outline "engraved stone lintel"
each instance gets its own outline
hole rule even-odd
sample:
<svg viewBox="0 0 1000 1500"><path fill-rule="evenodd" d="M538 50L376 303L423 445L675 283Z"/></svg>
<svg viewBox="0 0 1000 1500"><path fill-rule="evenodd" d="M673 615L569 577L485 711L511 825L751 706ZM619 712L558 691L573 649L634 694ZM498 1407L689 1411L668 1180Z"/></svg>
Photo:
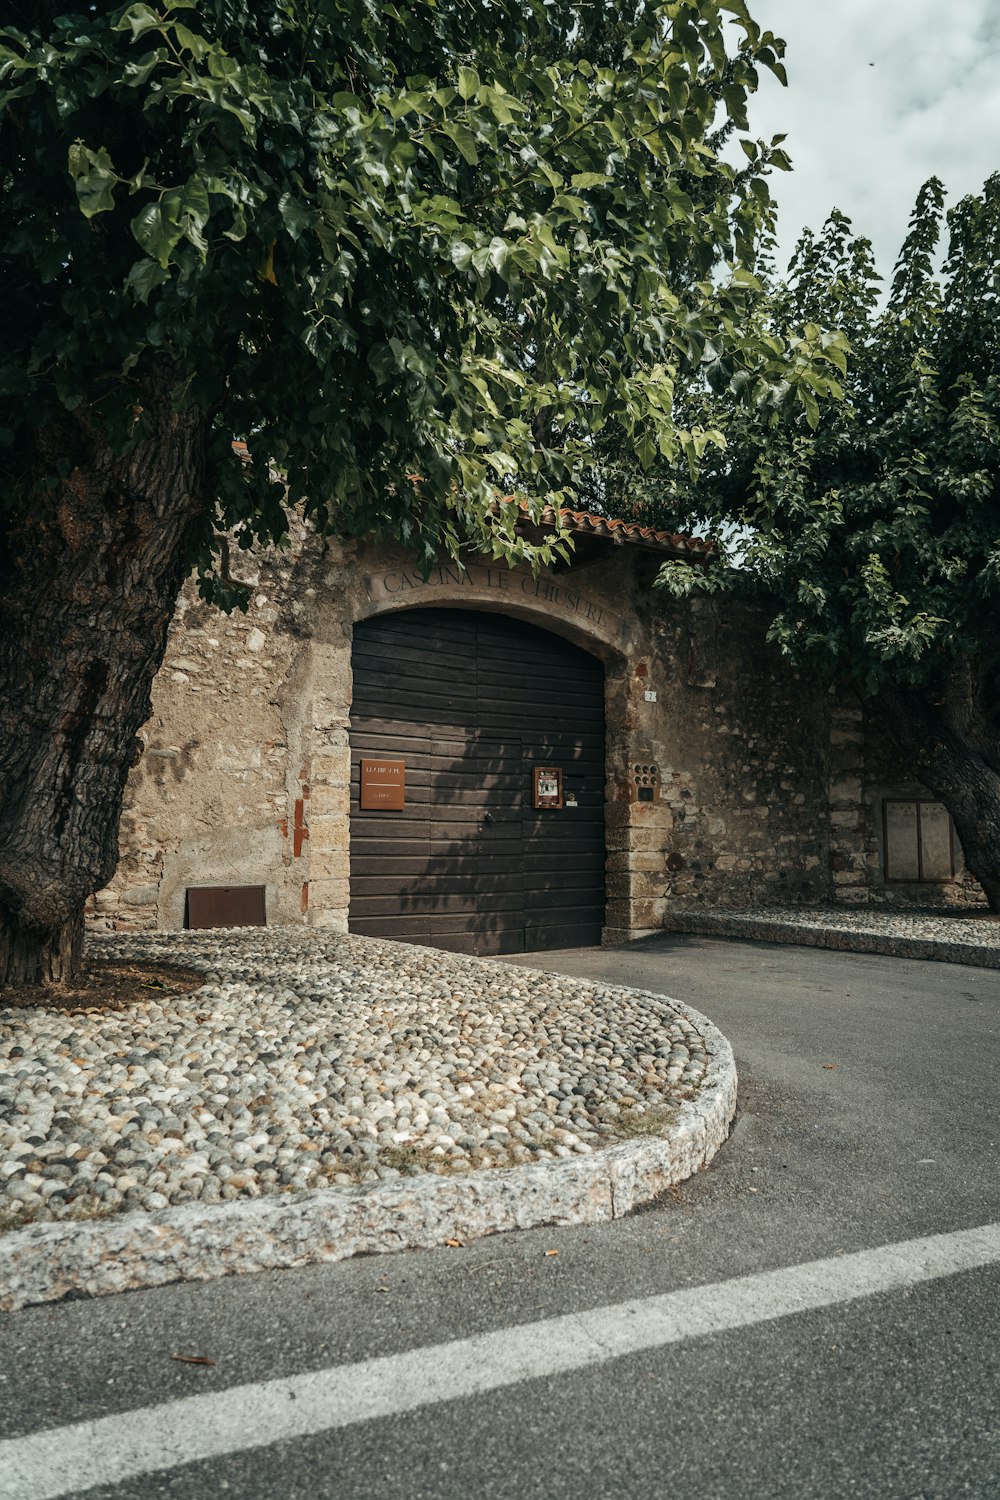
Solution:
<svg viewBox="0 0 1000 1500"><path fill-rule="evenodd" d="M418 602L421 593L440 598L441 591L470 596L497 595L513 603L521 602L549 607L552 613L613 638L624 634L624 623L617 614L565 581L497 565L441 563L432 567L425 580L418 569L401 567L372 575L367 581L370 597L376 602L392 601L408 605Z"/></svg>

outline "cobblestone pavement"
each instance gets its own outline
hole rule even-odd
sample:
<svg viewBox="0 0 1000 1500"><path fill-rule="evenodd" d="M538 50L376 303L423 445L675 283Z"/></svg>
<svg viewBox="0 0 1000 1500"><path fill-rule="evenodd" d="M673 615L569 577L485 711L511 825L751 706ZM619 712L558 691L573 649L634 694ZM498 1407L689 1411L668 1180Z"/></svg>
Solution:
<svg viewBox="0 0 1000 1500"><path fill-rule="evenodd" d="M1000 917L988 915L985 907L950 910L945 908L915 908L909 909L829 907L765 908L718 911L675 911L664 919L664 930L736 938L795 943L825 948L966 963L981 967L1000 968Z"/></svg>
<svg viewBox="0 0 1000 1500"><path fill-rule="evenodd" d="M410 946L302 929L271 928L99 938L92 945L104 957L183 964L205 974L205 986L185 995L161 995L120 1010L0 1009L0 1227L105 1217L118 1211L237 1200L340 1184L373 1183L424 1172L446 1174L574 1156L667 1129L678 1106L697 1092L707 1066L706 1043L686 1009L660 996Z"/></svg>

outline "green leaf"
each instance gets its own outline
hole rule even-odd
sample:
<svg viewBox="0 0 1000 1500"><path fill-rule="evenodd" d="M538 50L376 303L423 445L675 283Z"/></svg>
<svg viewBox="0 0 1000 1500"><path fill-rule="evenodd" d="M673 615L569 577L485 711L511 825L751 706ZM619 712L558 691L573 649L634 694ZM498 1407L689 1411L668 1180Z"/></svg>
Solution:
<svg viewBox="0 0 1000 1500"><path fill-rule="evenodd" d="M163 29L165 23L162 17L158 16L147 4L136 4L127 8L117 22L115 29L120 31L131 29L133 41L151 29Z"/></svg>
<svg viewBox="0 0 1000 1500"><path fill-rule="evenodd" d="M247 233L247 223L244 210L241 204L237 204L233 212L231 226L223 231L224 236L234 242L238 242L244 239Z"/></svg>
<svg viewBox="0 0 1000 1500"><path fill-rule="evenodd" d="M594 266L584 266L578 273L579 286L586 302L591 303L595 301L605 289L606 284L604 276Z"/></svg>
<svg viewBox="0 0 1000 1500"><path fill-rule="evenodd" d="M457 122L447 122L440 127L442 132L454 142L464 160L470 165L475 166L479 161L476 138L466 126Z"/></svg>
<svg viewBox="0 0 1000 1500"><path fill-rule="evenodd" d="M279 199L278 208L285 226L293 240L297 240L304 231L312 227L316 220L316 212L287 192Z"/></svg>
<svg viewBox="0 0 1000 1500"><path fill-rule="evenodd" d="M145 304L151 292L169 279L169 271L156 260L146 258L134 263L126 280L126 286L134 292L138 301Z"/></svg>
<svg viewBox="0 0 1000 1500"><path fill-rule="evenodd" d="M490 241L489 252L489 260L495 270L499 275L503 276L505 272L510 255L510 245L500 237L495 237Z"/></svg>
<svg viewBox="0 0 1000 1500"><path fill-rule="evenodd" d="M169 264L171 253L183 236L183 228L178 221L176 206L172 217L169 206L165 208L162 200L142 208L131 221L131 231L139 244L164 270Z"/></svg>
<svg viewBox="0 0 1000 1500"><path fill-rule="evenodd" d="M611 177L603 173L595 172L582 172L571 175L570 184L574 189L584 189L604 186L613 181Z"/></svg>
<svg viewBox="0 0 1000 1500"><path fill-rule="evenodd" d="M479 75L474 68L462 66L458 71L458 92L461 98L467 101L475 97L480 87Z"/></svg>
<svg viewBox="0 0 1000 1500"><path fill-rule="evenodd" d="M451 243L449 249L450 258L453 264L460 270L466 270L470 267L473 257L472 247L462 240L455 239Z"/></svg>
<svg viewBox="0 0 1000 1500"><path fill-rule="evenodd" d="M191 52L196 61L202 61L211 49L205 38L193 32L183 25L175 23L173 27L174 35L177 43L180 48Z"/></svg>
<svg viewBox="0 0 1000 1500"><path fill-rule="evenodd" d="M74 179L78 202L85 217L90 218L114 208L114 189L118 180L107 151L102 147L95 152L86 147L83 142L78 140L69 148L68 167L70 174Z"/></svg>

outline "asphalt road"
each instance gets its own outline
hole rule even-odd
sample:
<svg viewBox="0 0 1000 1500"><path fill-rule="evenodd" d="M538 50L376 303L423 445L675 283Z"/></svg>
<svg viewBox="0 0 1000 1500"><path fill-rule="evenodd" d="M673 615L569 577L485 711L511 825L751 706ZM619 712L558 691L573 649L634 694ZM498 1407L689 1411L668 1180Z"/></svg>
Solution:
<svg viewBox="0 0 1000 1500"><path fill-rule="evenodd" d="M340 1367L411 1352L428 1382L451 1358L444 1344L628 1301L704 1287L724 1307L732 1279L1000 1221L1000 1105L995 1084L1000 1046L1000 973L962 966L673 936L621 950L547 954L523 962L669 993L706 1012L733 1041L740 1077L740 1112L734 1134L709 1169L632 1219L597 1228L540 1230L490 1238L463 1248L366 1258L331 1266L38 1307L0 1318L0 1437L18 1437L49 1429L54 1473L66 1425L157 1406L167 1421L179 1398L228 1390L237 1410L252 1385ZM993 1264L804 1311L763 1312L746 1324L468 1395L461 1387L428 1405L88 1489L88 1496L342 1500L602 1500L606 1497L933 1500L1000 1497L1000 1265ZM177 1354L209 1356L212 1366L178 1363ZM402 1408L416 1384L410 1366Z"/></svg>

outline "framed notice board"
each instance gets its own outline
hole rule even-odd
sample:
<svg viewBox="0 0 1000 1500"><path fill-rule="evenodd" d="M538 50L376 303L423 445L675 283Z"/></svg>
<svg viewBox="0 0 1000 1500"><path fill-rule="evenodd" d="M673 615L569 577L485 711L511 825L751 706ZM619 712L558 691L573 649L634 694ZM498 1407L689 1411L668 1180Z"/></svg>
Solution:
<svg viewBox="0 0 1000 1500"><path fill-rule="evenodd" d="M536 766L533 769L533 805L535 809L562 809L563 803L562 772L560 768Z"/></svg>

